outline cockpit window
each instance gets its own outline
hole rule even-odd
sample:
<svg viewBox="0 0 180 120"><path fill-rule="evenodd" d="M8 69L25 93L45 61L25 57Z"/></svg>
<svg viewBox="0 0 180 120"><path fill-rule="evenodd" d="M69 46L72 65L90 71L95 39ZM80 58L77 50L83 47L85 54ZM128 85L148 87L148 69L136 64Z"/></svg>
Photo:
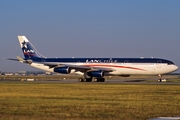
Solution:
<svg viewBox="0 0 180 120"><path fill-rule="evenodd" d="M175 63L171 62L168 62L168 65L173 65Z"/></svg>

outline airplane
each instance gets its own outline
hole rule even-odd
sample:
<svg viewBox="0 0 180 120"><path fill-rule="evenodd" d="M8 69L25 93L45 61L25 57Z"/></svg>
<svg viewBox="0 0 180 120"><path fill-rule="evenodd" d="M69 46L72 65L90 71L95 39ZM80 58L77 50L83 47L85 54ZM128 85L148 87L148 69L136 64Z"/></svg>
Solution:
<svg viewBox="0 0 180 120"><path fill-rule="evenodd" d="M78 79L79 82L93 82L91 81L100 82L104 82L105 80L104 76L120 76L127 77L131 75L158 75L159 77L160 83L162 75L176 71L179 67L176 65L171 61L165 59L155 58L73 58L49 58L45 57L38 52L37 50L25 36L18 36L18 38L24 57L24 58L17 56L17 59L12 58L8 58L8 60L14 60L45 71L54 72L64 74L76 74L81 75L84 77Z"/></svg>

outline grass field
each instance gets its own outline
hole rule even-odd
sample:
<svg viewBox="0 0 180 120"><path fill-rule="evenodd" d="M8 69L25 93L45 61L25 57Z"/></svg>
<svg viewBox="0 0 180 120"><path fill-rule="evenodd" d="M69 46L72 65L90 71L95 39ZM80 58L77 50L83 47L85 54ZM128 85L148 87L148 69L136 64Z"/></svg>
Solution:
<svg viewBox="0 0 180 120"><path fill-rule="evenodd" d="M107 119L130 120L145 120L149 118L164 116L180 116L180 85L145 85L117 84L95 83L89 83L67 84L49 84L20 82L14 83L16 82L11 83L1 82L0 85L0 119L5 120L5 119L10 120L18 119L23 120L39 120L54 119L52 120L67 119L74 120L85 119L92 120L90 119L102 120Z"/></svg>

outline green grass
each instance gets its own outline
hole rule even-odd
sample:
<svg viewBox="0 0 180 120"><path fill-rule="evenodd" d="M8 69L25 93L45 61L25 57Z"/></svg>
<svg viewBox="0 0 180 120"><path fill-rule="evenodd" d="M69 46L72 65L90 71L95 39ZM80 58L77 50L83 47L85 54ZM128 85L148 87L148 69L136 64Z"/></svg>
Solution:
<svg viewBox="0 0 180 120"><path fill-rule="evenodd" d="M6 83L0 82L0 119L4 120L5 119L12 120L17 119L28 120L26 119L34 120L59 119L71 119L75 120L84 119L90 119L102 120L107 119L130 120L143 120L156 117L163 116L180 116L180 85L137 85L123 84L89 83L67 84L51 84L29 83L19 83L21 82L13 83Z"/></svg>

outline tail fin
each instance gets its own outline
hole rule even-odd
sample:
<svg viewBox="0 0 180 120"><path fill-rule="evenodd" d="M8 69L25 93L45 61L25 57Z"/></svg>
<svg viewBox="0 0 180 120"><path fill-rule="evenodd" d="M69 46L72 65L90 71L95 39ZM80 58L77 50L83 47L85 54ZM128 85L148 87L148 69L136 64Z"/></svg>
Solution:
<svg viewBox="0 0 180 120"><path fill-rule="evenodd" d="M40 54L30 42L25 36L18 36L19 41L20 45L21 48L24 55L25 59L40 58L46 58Z"/></svg>

